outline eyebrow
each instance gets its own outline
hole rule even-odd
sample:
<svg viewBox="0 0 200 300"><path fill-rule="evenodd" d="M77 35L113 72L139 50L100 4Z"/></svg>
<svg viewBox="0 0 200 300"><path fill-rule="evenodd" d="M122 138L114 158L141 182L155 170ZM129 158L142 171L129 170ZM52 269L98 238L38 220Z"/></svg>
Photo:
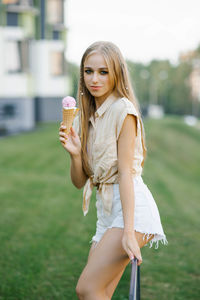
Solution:
<svg viewBox="0 0 200 300"><path fill-rule="evenodd" d="M98 68L99 70L104 69L108 69L108 67L102 67ZM87 69L85 68L91 69L93 68L89 66L85 66L84 68Z"/></svg>

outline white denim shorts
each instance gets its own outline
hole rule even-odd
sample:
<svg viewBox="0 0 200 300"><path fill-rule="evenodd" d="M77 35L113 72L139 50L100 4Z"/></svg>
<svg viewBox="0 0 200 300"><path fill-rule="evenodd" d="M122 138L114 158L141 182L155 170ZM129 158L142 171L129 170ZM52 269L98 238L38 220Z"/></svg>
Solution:
<svg viewBox="0 0 200 300"><path fill-rule="evenodd" d="M141 176L137 176L133 178L135 200L134 221L134 230L138 232L145 233L143 238L147 237L147 240L153 233L154 235L153 239L149 243L151 248L155 241L155 247L157 250L160 240L162 244L168 244L167 240L163 230L158 209L154 199L150 191L144 182ZM110 215L105 214L104 211L102 201L99 194L97 189L96 197L97 219L96 228L96 232L92 239L90 243L94 242L99 242L106 230L113 227L124 228L124 222L119 190L119 184L113 184L113 192L112 211Z"/></svg>

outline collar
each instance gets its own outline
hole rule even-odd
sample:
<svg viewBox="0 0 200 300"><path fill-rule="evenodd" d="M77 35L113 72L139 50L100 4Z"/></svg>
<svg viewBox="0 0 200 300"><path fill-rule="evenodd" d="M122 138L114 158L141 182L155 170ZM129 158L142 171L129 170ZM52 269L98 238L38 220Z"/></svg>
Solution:
<svg viewBox="0 0 200 300"><path fill-rule="evenodd" d="M111 93L102 104L96 111L95 113L95 117L101 117L110 107L119 97L118 97L113 93ZM89 120L90 121L93 123L94 121L94 119L92 115Z"/></svg>

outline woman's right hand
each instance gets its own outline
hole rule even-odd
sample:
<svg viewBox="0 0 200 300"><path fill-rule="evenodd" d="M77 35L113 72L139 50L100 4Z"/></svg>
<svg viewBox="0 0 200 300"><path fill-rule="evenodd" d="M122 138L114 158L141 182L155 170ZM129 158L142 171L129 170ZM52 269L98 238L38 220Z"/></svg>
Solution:
<svg viewBox="0 0 200 300"><path fill-rule="evenodd" d="M59 134L60 138L59 138L62 145L66 151L68 151L71 156L76 156L81 155L81 142L79 137L73 128L72 126L68 135L63 131L67 128L63 125L62 121L59 130Z"/></svg>
<svg viewBox="0 0 200 300"><path fill-rule="evenodd" d="M142 263L142 259L140 247L139 246L135 235L135 231L124 231L122 239L122 245L123 247L130 259L131 260L135 257L136 257L138 261L138 265L140 265Z"/></svg>

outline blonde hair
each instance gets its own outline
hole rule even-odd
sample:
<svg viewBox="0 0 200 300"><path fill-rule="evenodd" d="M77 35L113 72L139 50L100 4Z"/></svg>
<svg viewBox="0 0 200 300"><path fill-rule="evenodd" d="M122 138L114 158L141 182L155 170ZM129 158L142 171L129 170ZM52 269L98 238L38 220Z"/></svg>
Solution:
<svg viewBox="0 0 200 300"><path fill-rule="evenodd" d="M141 116L140 108L132 87L129 76L127 65L118 47L114 44L110 42L103 41L99 41L94 43L88 47L83 55L81 62L80 69L80 75L77 98L79 103L80 113L80 131L81 143L82 147L81 152L84 172L91 177L92 173L88 163L87 148L87 143L89 127L89 119L92 114L94 114L96 108L95 104L95 100L86 87L84 80L84 65L86 58L90 55L94 53L100 53L104 58L106 62L108 67L108 71L113 88L112 92L116 92L120 97L125 97L131 101L134 105L138 113L139 119L141 126L142 142L144 158L142 164L143 167L147 151L145 143L145 133L143 124Z"/></svg>

